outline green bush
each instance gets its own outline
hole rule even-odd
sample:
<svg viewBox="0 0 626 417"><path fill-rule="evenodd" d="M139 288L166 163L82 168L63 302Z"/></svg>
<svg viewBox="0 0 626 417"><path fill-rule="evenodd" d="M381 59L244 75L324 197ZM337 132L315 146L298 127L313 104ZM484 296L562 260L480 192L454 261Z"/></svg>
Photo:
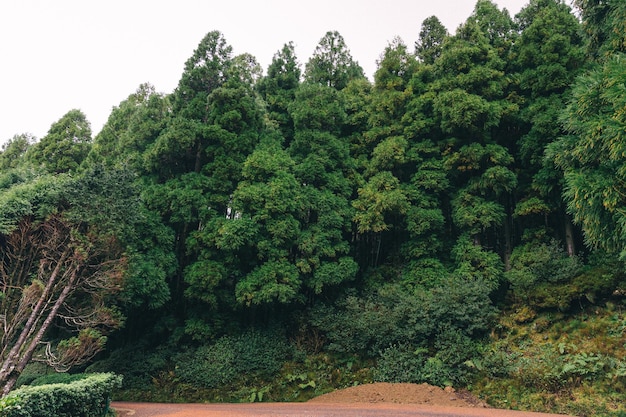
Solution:
<svg viewBox="0 0 626 417"><path fill-rule="evenodd" d="M0 404L0 417L73 417L77 416L90 417L103 417L107 413L112 391L121 386L122 377L108 373L106 374L95 374L66 384L59 383L37 386L25 386L14 391L4 398Z"/></svg>
<svg viewBox="0 0 626 417"><path fill-rule="evenodd" d="M123 375L123 389L145 389L150 386L154 377L167 370L170 365L170 357L175 354L170 348L166 347L149 348L146 343L136 343L123 348L114 350L108 358L96 362L87 368L87 372L112 372Z"/></svg>
<svg viewBox="0 0 626 417"><path fill-rule="evenodd" d="M416 349L410 345L402 344L398 344L390 347L381 352L380 357L374 370L373 376L376 381L385 382L411 382L415 383L424 382L423 368L427 359L427 350L421 349Z"/></svg>
<svg viewBox="0 0 626 417"><path fill-rule="evenodd" d="M480 337L488 330L496 311L489 297L489 289L480 279L470 280L460 277L450 276L441 280L441 284L431 289L417 288L412 294L400 285L392 284L384 286L373 294L360 297L350 295L339 301L336 306L325 306L316 308L311 314L311 323L323 332L329 343L327 349L334 352L375 356L390 346L400 344L419 344L423 341L435 341L439 335L452 329L470 338Z"/></svg>
<svg viewBox="0 0 626 417"><path fill-rule="evenodd" d="M222 385L230 383L238 375L234 365L236 357L235 349L233 341L230 337L222 337L214 344L200 347L194 351L186 352L174 358L176 365L175 374L180 381L205 388L216 388Z"/></svg>
<svg viewBox="0 0 626 417"><path fill-rule="evenodd" d="M321 330L328 341L327 349L333 352L353 354L357 353L374 356L391 345L405 342L409 340L418 340L427 337L428 329L428 324L419 320L418 313L421 309L420 300L403 291L398 285L388 285L372 295L361 297L350 295L341 300L334 306L320 306L312 311L311 320L312 325Z"/></svg>
<svg viewBox="0 0 626 417"><path fill-rule="evenodd" d="M87 374L79 374L57 373L51 373L53 374L44 375L36 378L28 385L33 386L37 386L55 384L67 384L87 378L91 375Z"/></svg>
<svg viewBox="0 0 626 417"><path fill-rule="evenodd" d="M529 243L515 248L511 256L511 269L504 274L509 282L514 295L519 299L532 307L567 309L573 300L582 298L587 294L592 294L595 290L594 285L583 285L584 289L578 284L583 283L594 282L595 278L591 280L587 277L582 281L577 279L583 270L583 265L578 257L568 255L558 242L552 241L548 243Z"/></svg>
<svg viewBox="0 0 626 417"><path fill-rule="evenodd" d="M217 340L214 344L200 347L192 351L181 354L175 358L176 368L175 373L180 381L206 388L214 388L233 382L236 378L248 375L252 376L269 377L279 372L283 365L293 354L293 350L283 335L275 331L262 332L252 330L236 336L225 336Z"/></svg>
<svg viewBox="0 0 626 417"><path fill-rule="evenodd" d="M398 344L385 349L381 354L374 372L374 379L383 382L396 382L427 383L439 386L464 386L471 380L475 367L474 363L479 354L480 344L462 333L457 329L447 328L437 334L431 350L425 347L416 347L409 344Z"/></svg>
<svg viewBox="0 0 626 417"><path fill-rule="evenodd" d="M51 373L56 373L54 369L41 362L33 362L28 364L18 378L15 388L19 388L23 385L32 385L33 381L43 376L47 375Z"/></svg>

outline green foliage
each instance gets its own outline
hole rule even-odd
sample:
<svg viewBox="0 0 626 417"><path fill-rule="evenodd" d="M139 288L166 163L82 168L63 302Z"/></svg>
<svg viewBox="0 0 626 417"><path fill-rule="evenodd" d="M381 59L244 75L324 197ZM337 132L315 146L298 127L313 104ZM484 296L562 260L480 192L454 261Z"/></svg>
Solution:
<svg viewBox="0 0 626 417"><path fill-rule="evenodd" d="M90 374L80 374L58 373L55 373L42 376L35 379L27 385L32 386L37 386L55 384L67 384L71 383L75 381L79 381L90 377Z"/></svg>
<svg viewBox="0 0 626 417"><path fill-rule="evenodd" d="M82 111L75 109L65 114L61 119L53 124L50 128L47 135L39 142L32 146L32 150L27 153L27 159L36 165L42 165L49 173L59 173L75 171L87 156L91 147L92 140L90 123L87 120L85 115Z"/></svg>
<svg viewBox="0 0 626 417"><path fill-rule="evenodd" d="M382 382L392 382L396 383L403 382L408 382L415 383L426 382L424 375L424 371L425 365L428 359L428 349L417 349L413 348L409 345L393 345L382 351L378 360L374 373L375 380Z"/></svg>
<svg viewBox="0 0 626 417"><path fill-rule="evenodd" d="M620 263L610 257L592 258L587 266L583 266L581 258L568 256L560 244L554 240L548 243L533 242L516 248L511 258L511 269L505 273L505 277L511 284L514 296L531 308L569 310L572 306L582 303L595 303L607 296L613 291L618 284L622 276Z"/></svg>
<svg viewBox="0 0 626 417"><path fill-rule="evenodd" d="M87 159L87 164L98 163L110 166L118 164L129 165L135 170L142 172L144 168L144 152L156 139L165 126L171 106L169 98L156 92L154 86L147 84L141 84L135 92L113 109L106 123L96 137Z"/></svg>
<svg viewBox="0 0 626 417"><path fill-rule="evenodd" d="M284 261L269 261L256 268L246 276L246 278L237 284L236 295L238 301L247 305L269 303L276 301L282 303L287 303L297 299L299 288L301 284L298 270L296 266Z"/></svg>
<svg viewBox="0 0 626 417"><path fill-rule="evenodd" d="M603 66L595 68L586 75L579 77L572 91L572 98L563 115L565 126L571 135L563 138L548 149L549 154L564 172L565 182L564 198L576 222L580 224L585 232L585 237L589 245L620 253L624 246L624 237L623 228L626 223L619 208L623 205L622 179L625 172L623 163L624 147L621 139L624 125L623 111L626 105L626 95L621 86L626 78L624 71L623 56L617 55L606 61Z"/></svg>
<svg viewBox="0 0 626 417"><path fill-rule="evenodd" d="M256 86L262 97L268 107L268 117L277 124L283 136L288 142L293 139L294 131L293 120L289 114L288 109L295 97L295 93L299 85L301 76L300 66L296 58L294 45L291 42L284 45L282 49L275 54L271 63L268 68L267 76L260 79Z"/></svg>
<svg viewBox="0 0 626 417"><path fill-rule="evenodd" d="M383 382L394 382L427 383L438 386L464 386L470 383L475 375L475 366L473 362L479 358L479 344L460 331L449 328L437 335L434 345L434 355L428 348L420 347L416 348L410 345L393 345L381 352L374 373L374 379Z"/></svg>
<svg viewBox="0 0 626 417"><path fill-rule="evenodd" d="M499 330L477 364L485 378L473 386L495 406L574 415L593 415L610 416L619 411L624 412L622 397L626 388L624 376L624 316L612 301L573 313L541 313L522 322L518 321L515 312L501 315Z"/></svg>
<svg viewBox="0 0 626 417"><path fill-rule="evenodd" d="M0 191L0 233L9 234L24 217L33 216L40 218L44 218L56 212L63 201L63 197L67 192L71 181L68 177L61 175L54 176L46 175L38 175L31 172L14 172L6 189ZM8 176L4 178L9 180Z"/></svg>
<svg viewBox="0 0 626 417"><path fill-rule="evenodd" d="M328 341L328 350L343 353L376 355L391 346L408 344L436 349L436 341L444 334L453 334L457 332L465 338L478 338L487 330L495 312L490 300L488 287L480 280L468 280L449 276L430 289L418 287L413 294L398 285L386 285L373 294L363 297L350 295L340 300L335 307L320 307L313 311L311 322L323 331Z"/></svg>
<svg viewBox="0 0 626 417"><path fill-rule="evenodd" d="M514 250L511 259L511 269L505 273L505 277L511 284L512 289L515 295L527 301L531 299L538 286L546 284L561 284L569 282L582 271L582 263L579 258L568 256L560 243L555 241L547 243L532 242L518 247Z"/></svg>
<svg viewBox="0 0 626 417"><path fill-rule="evenodd" d="M24 163L24 156L28 150L33 144L35 142L35 138L29 134L22 134L20 135L16 135L1 146L0 151L0 172L13 168Z"/></svg>
<svg viewBox="0 0 626 417"><path fill-rule="evenodd" d="M320 41L308 62L307 62L304 74L304 78L308 82L330 87L340 90L346 87L351 80L364 77L363 69L353 60L348 48L343 37L336 31L328 31Z"/></svg>
<svg viewBox="0 0 626 417"><path fill-rule="evenodd" d="M71 381L38 386L24 387L10 393L7 397L3 398L0 411L0 415L8 417L39 417L49 416L70 417L78 415L89 417L101 417L106 415L113 390L121 387L122 377L114 374L106 373L102 374L93 374Z"/></svg>
<svg viewBox="0 0 626 417"><path fill-rule="evenodd" d="M441 55L442 45L444 41L449 35L446 28L436 16L432 16L425 19L422 23L419 35L419 39L416 41L415 48L417 57L423 62L427 64L433 64L437 58Z"/></svg>
<svg viewBox="0 0 626 417"><path fill-rule="evenodd" d="M494 402L511 406L540 402L545 410L558 403L560 411L589 410L578 398L568 410L558 397L585 389L603 391L608 399L624 390L624 361L599 346L585 346L544 331L560 325L545 316L548 311L568 314L590 303L599 308L608 297L621 304L624 266L614 259L625 250L624 183L624 28L625 7L618 1L576 1L585 28L561 0L531 0L514 19L490 0L478 0L470 17L451 35L434 16L424 20L413 54L400 38L392 39L382 53L371 84L337 32L326 32L302 72L291 42L277 52L264 77L256 59L247 53L235 56L220 31L208 32L186 63L178 85L172 95L158 94L146 83L116 107L92 146L88 121L77 109L64 116L39 143L28 135L15 136L0 152L0 272L6 270L5 239L25 218L44 222L51 215L80 225L81 244L104 242L124 254L118 296L93 288L93 298L128 314L128 330L112 341L131 340L93 367L125 374L125 395L138 398L249 401L306 399L330 389L373 380L468 385L482 372L499 390ZM280 333L236 329L263 328L279 316L298 317L298 324ZM581 332L580 341L601 332L582 319L561 326L563 335ZM603 321L617 339L623 337L623 327ZM484 346L486 334L511 340ZM7 291L1 299L9 312L14 310ZM495 304L505 310L494 326ZM293 340L303 351L296 355L286 340ZM42 287L38 280L26 287L33 293ZM589 66L585 43L597 62ZM99 311L119 321L112 308ZM614 382L612 394L601 381ZM580 254L584 237L589 249Z"/></svg>
<svg viewBox="0 0 626 417"><path fill-rule="evenodd" d="M86 371L95 373L108 371L123 376L123 382L122 389L127 390L146 389L151 386L154 378L161 373L167 370L170 366L172 356L176 354L177 350L162 346L155 347L146 345L145 341L138 341L127 346L113 350L110 353L105 359L101 359L88 366Z"/></svg>
<svg viewBox="0 0 626 417"><path fill-rule="evenodd" d="M173 361L176 363L175 374L180 381L207 388L216 388L225 384L231 384L235 379L242 378L246 379L255 376L270 377L278 372L293 353L292 349L279 332L262 332L251 330L236 336L223 336L214 343L176 356Z"/></svg>

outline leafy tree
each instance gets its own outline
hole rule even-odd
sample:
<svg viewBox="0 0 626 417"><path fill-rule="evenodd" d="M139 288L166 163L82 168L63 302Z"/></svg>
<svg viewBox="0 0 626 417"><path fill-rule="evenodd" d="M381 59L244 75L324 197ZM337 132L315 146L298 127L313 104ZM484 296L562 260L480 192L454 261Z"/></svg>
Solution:
<svg viewBox="0 0 626 417"><path fill-rule="evenodd" d="M371 113L372 85L365 77L360 79L351 81L346 88L341 91L342 99L345 104L346 118L342 131L342 136L346 137L350 144L350 152L356 163L359 170L363 168L370 153L372 148L372 138L366 133L370 126L369 121Z"/></svg>
<svg viewBox="0 0 626 417"><path fill-rule="evenodd" d="M172 115L159 135L144 153L146 167L154 182L146 188L144 195L150 207L160 213L166 224L174 229L179 272L172 283L176 304L181 305L184 292L196 299L211 303L216 297L213 291L231 272L235 273L239 268L234 259L229 261L228 252L221 252L216 244L217 232L227 220L232 220L235 216L232 206L232 195L240 181L243 164L247 156L254 150L263 126L263 113L252 86L258 79L260 70L253 57L246 54L232 58L230 47L219 32L210 32L201 42L188 61L178 86L172 97L173 108Z"/></svg>
<svg viewBox="0 0 626 417"><path fill-rule="evenodd" d="M375 84L371 95L368 125L370 129L363 134L367 142L361 152L368 151L362 169L363 179L359 185L357 198L351 203L356 210L354 221L361 241L368 243L361 250L368 254L370 266L375 266L381 258L380 251L383 237L398 241L403 228L403 219L411 205L403 184L409 177L413 161L411 155L409 142L404 134L403 114L413 93L408 86L417 64L415 59L408 51L402 39L396 38L387 46L378 63L378 69L375 74ZM394 228L394 233L387 233Z"/></svg>
<svg viewBox="0 0 626 417"><path fill-rule="evenodd" d="M508 55L510 47L517 35L515 31L514 23L509 14L507 9L500 10L496 4L490 0L478 0L471 16L467 19L466 24L470 22L475 23L486 36L490 44L500 57L504 58Z"/></svg>
<svg viewBox="0 0 626 417"><path fill-rule="evenodd" d="M608 57L615 52L626 52L626 32L622 24L626 16L626 8L622 1L616 0L575 0L574 3L578 8L580 12L584 29L588 42L588 50L594 58L601 59Z"/></svg>
<svg viewBox="0 0 626 417"><path fill-rule="evenodd" d="M24 156L30 147L35 143L36 139L30 134L23 134L19 135L16 135L3 145L0 151L0 171L16 167L24 162Z"/></svg>
<svg viewBox="0 0 626 417"><path fill-rule="evenodd" d="M299 184L302 184L301 199L303 203L298 214L301 232L298 238L295 264L300 272L304 287L314 294L320 294L326 287L348 281L356 277L357 265L349 255L349 244L347 238L350 228L352 213L348 200L352 193L348 176L352 167L348 143L339 137L346 117L345 110L338 91L331 87L313 83L304 83L296 93L296 99L290 109L294 121L295 137L287 150L295 163L294 174Z"/></svg>
<svg viewBox="0 0 626 417"><path fill-rule="evenodd" d="M572 88L572 96L562 116L563 125L568 134L548 146L547 155L564 173L565 182L563 195L574 221L582 226L587 243L592 246L623 254L623 233L620 206L622 199L622 161L621 140L624 123L622 115L626 96L620 87L624 80L622 47L626 38L623 29L623 20L616 17L625 15L626 9L621 2L580 1L576 3L582 10L583 24L593 50L597 51L598 62L584 74L578 77Z"/></svg>
<svg viewBox="0 0 626 417"><path fill-rule="evenodd" d="M301 187L293 173L294 162L276 139L256 149L246 160L243 170L243 178L233 196L233 209L239 214L236 218L224 224L219 233L218 246L237 250L240 259L249 259L250 266L236 286L236 296L238 301L247 305L260 304L269 304L273 302L288 303L301 299L301 276L293 261L300 232L298 214L303 204L301 191Z"/></svg>
<svg viewBox="0 0 626 417"><path fill-rule="evenodd" d="M144 172L144 159L143 154L146 150L156 139L164 128L171 112L171 107L169 99L163 95L156 92L153 86L149 84L141 84L135 92L113 109L101 131L95 138L87 160L91 163L102 163L109 165L127 164L139 172Z"/></svg>
<svg viewBox="0 0 626 417"><path fill-rule="evenodd" d="M420 61L426 64L433 64L437 58L441 55L444 40L449 36L447 29L436 16L432 16L425 19L422 24L418 40L415 44L415 51L416 55Z"/></svg>
<svg viewBox="0 0 626 417"><path fill-rule="evenodd" d="M164 225L153 211L148 210L141 198L141 186L134 171L127 166L108 167L100 163L87 167L72 183L71 188L66 194L65 198L72 209L65 214L66 218L75 222L87 223L101 234L110 236L118 241L120 246L124 248L125 264L123 283L119 297L125 313L138 308L155 309L163 306L171 298L167 281L173 274L176 267L176 260L173 253L174 241L172 230Z"/></svg>
<svg viewBox="0 0 626 417"><path fill-rule="evenodd" d="M272 62L268 68L267 75L260 80L256 87L264 100L268 108L269 117L277 123L287 143L287 144L293 139L294 133L293 121L289 114L288 107L295 98L295 92L299 86L301 75L300 66L296 58L294 44L290 42L274 55Z"/></svg>
<svg viewBox="0 0 626 417"><path fill-rule="evenodd" d="M536 0L530 2L516 17L517 25L523 29L512 50L512 55L515 59L511 61L519 83L516 87L523 98L519 115L520 137L518 143L516 159L520 169L518 174L520 181L520 200L517 204L516 213L518 219L522 219L526 227L545 227L548 219L555 237L565 240L570 255L575 254L574 232L570 218L566 214L561 196L562 178L552 161L544 158L545 148L564 133L558 117L565 104L565 98L576 75L584 64L583 41L579 33L580 25L570 9L560 1L548 0Z"/></svg>
<svg viewBox="0 0 626 417"><path fill-rule="evenodd" d="M173 106L175 112L183 111L183 117L193 119L204 120L206 113L206 98L215 89L223 85L226 79L226 73L232 62L232 48L219 31L210 31L201 41L191 57L185 63L184 70L173 96Z"/></svg>
<svg viewBox="0 0 626 417"><path fill-rule="evenodd" d="M624 254L625 238L623 216L620 208L624 202L624 190L622 184L624 179L623 146L622 136L626 120L622 117L626 104L626 95L620 85L624 83L623 57L620 53L584 75L579 77L572 91L572 98L563 115L564 124L569 134L549 146L549 155L563 171L565 178L564 197L575 221L583 227L587 244Z"/></svg>
<svg viewBox="0 0 626 417"><path fill-rule="evenodd" d="M71 171L75 171L86 157L89 152L92 141L90 124L82 111L75 109L65 114L60 120L52 124L47 134L42 140L32 147L32 151L28 155L30 161L35 164L44 166L47 171L53 173L61 173Z"/></svg>
<svg viewBox="0 0 626 417"><path fill-rule="evenodd" d="M484 22L479 12L482 6L489 6L488 11L493 11L489 4L479 2L475 13L444 46L441 56L435 63L434 70L437 80L432 85L437 94L433 101L433 108L442 133L440 143L443 150L444 164L451 182L456 191L451 200L451 218L461 234L469 233L476 244L484 244L486 239L492 239L496 230L507 225L506 221L509 209L507 195L511 195L517 184L516 174L510 169L513 159L507 147L506 135L499 131L501 121L505 115L515 110L515 105L506 100L507 80L504 76L504 62L500 57L500 53L491 43L490 36L494 36L480 27ZM506 243L504 248L499 248L503 253L510 252L510 243Z"/></svg>
<svg viewBox="0 0 626 417"><path fill-rule="evenodd" d="M363 69L353 60L348 48L343 37L336 31L328 31L320 41L305 67L304 78L307 82L313 83L317 83L340 90L346 87L350 80L364 77Z"/></svg>
<svg viewBox="0 0 626 417"><path fill-rule="evenodd" d="M122 288L126 259L114 232L107 231L106 225L90 223L88 206L78 207L71 205L72 196L80 193L77 182L65 176L43 176L27 183L18 184L3 192L1 196L7 205L21 208L17 210L3 211L0 223L4 226L1 233L0 278L4 289L1 304L3 321L2 332L0 378L4 394L11 390L19 376L41 345L47 346L43 360L58 369L66 370L91 358L104 347L106 331L121 326L122 318L111 299ZM57 344L56 349L46 338L57 321L65 331L58 338L70 337ZM82 194L82 202L89 201L90 195Z"/></svg>

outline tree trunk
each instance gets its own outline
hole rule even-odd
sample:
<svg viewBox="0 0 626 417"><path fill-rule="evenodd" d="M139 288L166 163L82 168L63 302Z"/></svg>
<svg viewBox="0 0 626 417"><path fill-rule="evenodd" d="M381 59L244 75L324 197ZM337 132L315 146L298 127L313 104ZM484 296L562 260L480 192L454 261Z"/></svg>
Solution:
<svg viewBox="0 0 626 417"><path fill-rule="evenodd" d="M21 374L26 366L31 360L35 350L55 318L59 310L71 292L74 288L76 279L78 276L78 268L74 268L67 282L37 332L26 349L20 354L22 346L15 345L11 351L15 351L14 357L8 357L3 365L2 372L0 375L0 384L3 384L2 395L5 396L12 390ZM23 340L21 345L25 344L26 340ZM37 319L41 318L38 313Z"/></svg>
<svg viewBox="0 0 626 417"><path fill-rule="evenodd" d="M505 240L504 251L504 258L505 270L508 271L511 269L511 263L512 245L513 247L512 240L512 227L510 219L508 214L504 221Z"/></svg>
<svg viewBox="0 0 626 417"><path fill-rule="evenodd" d="M49 278L45 288L40 297L34 309L33 309L18 338L9 352L0 369L0 383L6 380L9 375L13 373L15 367L23 347L31 336L35 330L35 325L40 318L45 305L49 302L48 298L57 279L61 271L61 267L67 258L70 250L66 250L58 262Z"/></svg>
<svg viewBox="0 0 626 417"><path fill-rule="evenodd" d="M572 257L576 255L576 251L575 247L573 226L571 219L569 215L565 215L564 217L565 233L566 247L568 255Z"/></svg>

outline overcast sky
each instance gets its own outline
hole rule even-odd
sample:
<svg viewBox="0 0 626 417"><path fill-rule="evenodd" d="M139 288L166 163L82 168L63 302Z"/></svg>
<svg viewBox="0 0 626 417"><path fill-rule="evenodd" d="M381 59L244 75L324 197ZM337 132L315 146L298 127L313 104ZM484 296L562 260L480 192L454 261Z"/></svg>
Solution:
<svg viewBox="0 0 626 417"><path fill-rule="evenodd" d="M376 62L390 40L399 35L412 51L423 20L435 14L451 33L472 13L475 0L318 0L311 2L288 0L92 0L0 0L0 144L20 133L30 133L41 139L53 123L71 109L80 108L91 121L94 137L107 119L112 107L118 105L142 83L149 82L160 92L169 93L176 87L186 61L208 31L220 30L237 55L246 52L255 56L265 71L273 56L288 41L294 42L302 68L327 30L336 30L343 36L354 59L359 62L371 80L376 67ZM529 0L494 0L514 17Z"/></svg>

